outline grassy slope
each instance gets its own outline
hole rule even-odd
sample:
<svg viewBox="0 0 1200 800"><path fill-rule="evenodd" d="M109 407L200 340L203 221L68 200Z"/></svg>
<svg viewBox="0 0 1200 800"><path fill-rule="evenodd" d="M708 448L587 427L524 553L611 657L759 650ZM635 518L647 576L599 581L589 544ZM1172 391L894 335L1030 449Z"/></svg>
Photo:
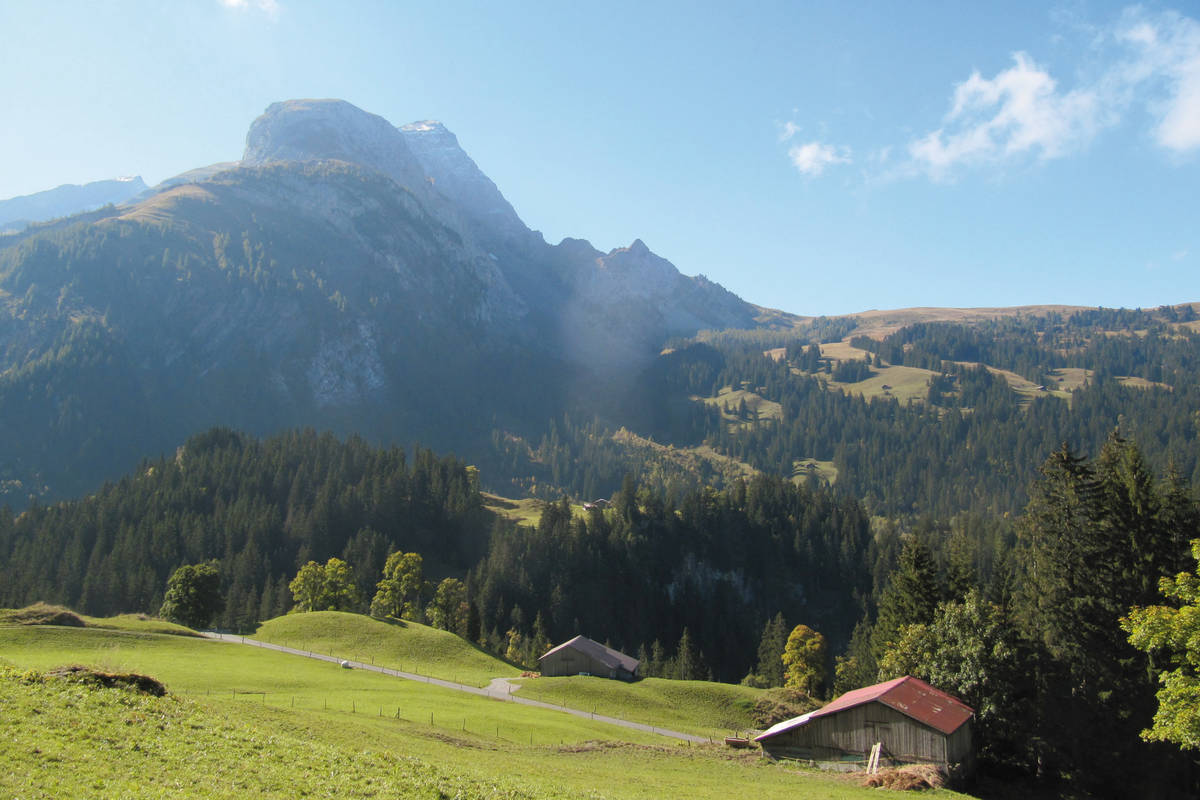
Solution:
<svg viewBox="0 0 1200 800"><path fill-rule="evenodd" d="M247 797L498 797L727 798L733 793L764 797L867 798L878 794L837 778L764 762L752 755L734 755L715 747L688 748L654 737L548 711L508 704L240 645L162 635L98 629L0 627L0 653L22 669L83 661L152 674L164 680L172 694L158 701L118 690L84 689L55 682L26 682L9 673L0 675L0 706L14 711L0 716L0 741L9 767L0 777L0 795L31 797ZM270 692L265 696L237 694L236 690ZM385 703L386 715L373 713L377 703ZM438 715L435 726L427 724L430 711Z"/></svg>
<svg viewBox="0 0 1200 800"><path fill-rule="evenodd" d="M498 785L499 780L462 776L426 761L378 748L364 750L346 741L326 741L280 725L256 708L250 716L237 709L216 707L176 697L154 698L126 690L91 688L57 679L38 679L0 668L0 742L5 752L6 769L0 772L0 795L25 798L122 797L292 798L312 795L326 797L518 797L531 795Z"/></svg>
<svg viewBox="0 0 1200 800"><path fill-rule="evenodd" d="M545 501L533 498L517 499L511 499L488 493L483 493L484 504L488 509L501 516L527 526L535 528L540 520Z"/></svg>
<svg viewBox="0 0 1200 800"><path fill-rule="evenodd" d="M701 398L697 397L691 398L721 409L722 417L732 431L751 426L753 422L737 417L737 411L741 402L745 402L748 411L752 413L757 410L760 420L777 420L782 418L782 408L779 403L765 399L752 391L739 388L723 387L716 397ZM729 405L731 413L724 413L724 405Z"/></svg>
<svg viewBox="0 0 1200 800"><path fill-rule="evenodd" d="M729 456L719 453L707 445L691 447L679 447L669 444L662 444L636 434L622 427L611 438L629 449L639 451L648 458L669 461L685 469L699 472L705 469L723 475L726 481L751 477L757 472L754 468Z"/></svg>
<svg viewBox="0 0 1200 800"><path fill-rule="evenodd" d="M263 641L342 657L457 682L485 686L492 678L518 676L520 670L474 647L456 635L416 623L385 622L361 615L338 612L312 612L305 614L291 614L264 622L252 637Z"/></svg>
<svg viewBox="0 0 1200 800"><path fill-rule="evenodd" d="M99 618L80 615L88 627L97 627L106 629L145 633L160 633L195 637L200 636L195 631L187 627L141 614L125 614L113 617Z"/></svg>
<svg viewBox="0 0 1200 800"><path fill-rule="evenodd" d="M701 681L678 681L650 678L633 683L624 683L600 677L568 677L524 679L513 683L521 685L520 696L595 712L604 715L719 739L734 732L753 727L749 712L762 691L742 686Z"/></svg>

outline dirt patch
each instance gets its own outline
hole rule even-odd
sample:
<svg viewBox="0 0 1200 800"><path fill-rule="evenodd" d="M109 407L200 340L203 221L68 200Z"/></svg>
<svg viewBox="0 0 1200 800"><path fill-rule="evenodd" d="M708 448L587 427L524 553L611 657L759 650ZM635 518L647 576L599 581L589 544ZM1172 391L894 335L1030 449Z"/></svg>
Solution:
<svg viewBox="0 0 1200 800"><path fill-rule="evenodd" d="M63 607L40 602L21 609L0 611L0 623L23 625L52 625L76 627L86 627L84 620L72 611Z"/></svg>
<svg viewBox="0 0 1200 800"><path fill-rule="evenodd" d="M478 750L496 751L500 749L497 745L484 742L474 739L459 737L448 734L438 731L430 731L422 734L428 738L460 748Z"/></svg>
<svg viewBox="0 0 1200 800"><path fill-rule="evenodd" d="M107 688L125 688L157 697L165 696L167 691L164 685L155 678L137 673L111 673L80 665L71 665L57 668L46 673L48 677L61 678L80 683Z"/></svg>
<svg viewBox="0 0 1200 800"><path fill-rule="evenodd" d="M862 780L864 786L875 788L883 788L901 791L919 791L942 788L946 783L946 775L940 768L928 765L911 765L897 768L883 770Z"/></svg>

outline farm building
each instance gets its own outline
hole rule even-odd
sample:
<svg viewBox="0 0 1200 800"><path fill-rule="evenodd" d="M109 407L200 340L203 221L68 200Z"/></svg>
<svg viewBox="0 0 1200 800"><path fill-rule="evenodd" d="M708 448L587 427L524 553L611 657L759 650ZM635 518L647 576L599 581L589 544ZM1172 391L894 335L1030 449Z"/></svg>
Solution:
<svg viewBox="0 0 1200 800"><path fill-rule="evenodd" d="M539 658L539 665L542 676L564 676L586 674L625 680L633 680L637 678L638 660L580 635L551 649Z"/></svg>
<svg viewBox="0 0 1200 800"><path fill-rule="evenodd" d="M971 722L974 711L957 699L914 677L908 676L845 693L820 709L775 725L755 739L768 756L821 761L865 761L876 742L882 744L882 758L895 763L929 763L947 766L970 763L971 757Z"/></svg>

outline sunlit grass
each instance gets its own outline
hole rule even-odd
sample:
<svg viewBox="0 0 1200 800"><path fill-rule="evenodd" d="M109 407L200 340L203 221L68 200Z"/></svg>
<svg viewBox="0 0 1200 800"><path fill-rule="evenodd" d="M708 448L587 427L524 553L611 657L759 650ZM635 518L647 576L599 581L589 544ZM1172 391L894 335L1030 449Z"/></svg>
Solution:
<svg viewBox="0 0 1200 800"><path fill-rule="evenodd" d="M520 685L519 696L659 727L707 737L718 741L728 734L753 727L750 712L761 691L747 687L704 681L680 681L652 678L629 683L596 677L566 677L522 679L513 683Z"/></svg>
<svg viewBox="0 0 1200 800"><path fill-rule="evenodd" d="M87 662L111 671L133 671L156 676L168 686L169 696L158 700L119 689L92 689L52 680L24 680L10 671L0 676L0 739L7 765L0 777L0 796L31 798L86 797L452 797L711 798L724 800L734 793L766 798L865 798L879 795L850 781L766 762L751 753L732 753L718 746L693 746L557 712L509 703L239 644L124 630L38 626L0 628L0 654L20 670ZM699 716L714 685L685 682L673 688L644 680L638 696L618 702L694 704ZM622 685L596 680L575 697L608 697Z"/></svg>
<svg viewBox="0 0 1200 800"><path fill-rule="evenodd" d="M262 623L252 638L296 648L476 686L485 686L492 678L518 676L521 671L483 651L451 633L413 622L386 622L361 615L338 612L311 612L291 614Z"/></svg>

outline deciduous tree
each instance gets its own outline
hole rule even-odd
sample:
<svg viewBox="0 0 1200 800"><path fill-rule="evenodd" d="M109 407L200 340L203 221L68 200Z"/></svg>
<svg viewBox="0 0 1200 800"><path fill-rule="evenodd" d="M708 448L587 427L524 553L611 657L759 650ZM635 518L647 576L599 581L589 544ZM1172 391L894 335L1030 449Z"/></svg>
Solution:
<svg viewBox="0 0 1200 800"><path fill-rule="evenodd" d="M811 696L819 696L827 677L826 658L827 647L825 637L807 626L800 623L794 628L788 638L781 660L784 668L785 687L798 689Z"/></svg>
<svg viewBox="0 0 1200 800"><path fill-rule="evenodd" d="M1149 654L1167 659L1172 668L1161 672L1160 687L1157 693L1158 707L1151 727L1143 732L1143 737L1150 740L1172 742L1185 749L1200 750L1200 538L1192 542L1192 553L1197 562L1195 574L1183 573L1160 580L1160 591L1165 598L1178 606L1157 605L1133 608L1122 624L1131 644Z"/></svg>
<svg viewBox="0 0 1200 800"><path fill-rule="evenodd" d="M160 614L163 618L193 628L202 628L207 626L215 616L224 609L224 601L220 589L220 576L215 562L179 566L169 577Z"/></svg>
<svg viewBox="0 0 1200 800"><path fill-rule="evenodd" d="M359 603L358 591L353 581L352 571L347 563L333 556L323 565L314 561L307 562L298 572L296 576L289 584L298 610L305 611L338 610L346 611L354 609Z"/></svg>

